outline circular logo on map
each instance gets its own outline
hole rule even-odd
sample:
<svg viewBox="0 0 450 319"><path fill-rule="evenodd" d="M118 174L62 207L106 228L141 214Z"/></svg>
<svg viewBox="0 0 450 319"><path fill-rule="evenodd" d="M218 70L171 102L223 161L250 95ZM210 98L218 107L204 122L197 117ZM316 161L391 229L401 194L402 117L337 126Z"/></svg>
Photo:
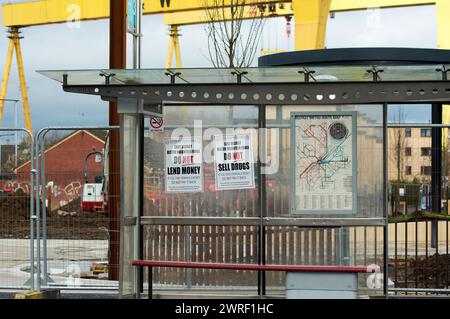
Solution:
<svg viewBox="0 0 450 319"><path fill-rule="evenodd" d="M330 126L329 130L331 137L338 140L342 139L347 136L348 131L346 126L343 123L337 122Z"/></svg>

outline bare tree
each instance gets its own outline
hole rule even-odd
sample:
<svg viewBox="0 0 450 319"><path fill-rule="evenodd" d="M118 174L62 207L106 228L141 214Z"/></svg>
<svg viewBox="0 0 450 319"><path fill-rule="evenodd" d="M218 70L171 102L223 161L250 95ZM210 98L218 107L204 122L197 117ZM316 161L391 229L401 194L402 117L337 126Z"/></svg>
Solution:
<svg viewBox="0 0 450 319"><path fill-rule="evenodd" d="M233 0L229 1L221 0L214 0L213 5L209 7L205 5L205 9L207 20L205 25L205 29L208 39L208 51L210 60L214 67L222 67L237 68L250 66L256 54L258 45L262 34L264 19L263 20L265 6L250 6L246 5L247 0ZM253 16L253 18L244 23L244 19L249 11Z"/></svg>
<svg viewBox="0 0 450 319"><path fill-rule="evenodd" d="M392 208L392 212L399 212L400 205L400 184L404 179L404 170L405 154L407 146L406 132L406 128L392 128L389 135L389 144L392 145L389 152L390 162L395 163L397 176L396 180L390 182L393 182L393 197L391 201ZM400 105L397 112L393 114L390 119L390 123L400 123L405 122L405 115L403 110ZM397 185L395 188L395 182Z"/></svg>
<svg viewBox="0 0 450 319"><path fill-rule="evenodd" d="M406 128L396 128L392 129L392 134L389 134L391 140L390 142L392 146L393 152L390 152L390 156L396 165L397 177L397 184L404 180L404 170L403 170L405 162L405 153L407 145L406 132ZM395 123L405 123L405 116L403 108L399 107L397 112L392 116L390 122Z"/></svg>

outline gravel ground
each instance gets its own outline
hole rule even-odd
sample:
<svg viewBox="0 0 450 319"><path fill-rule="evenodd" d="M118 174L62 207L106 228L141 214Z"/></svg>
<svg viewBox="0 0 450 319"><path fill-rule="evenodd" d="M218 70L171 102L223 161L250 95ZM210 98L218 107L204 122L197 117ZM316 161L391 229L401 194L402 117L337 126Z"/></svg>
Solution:
<svg viewBox="0 0 450 319"><path fill-rule="evenodd" d="M49 239L107 239L107 234L104 230L109 228L109 219L107 215L103 213L80 212L79 200L75 200L68 205L57 210L47 214L47 235ZM14 195L9 195L0 197L0 238L9 238L24 239L29 238L29 212L30 198L26 196Z"/></svg>

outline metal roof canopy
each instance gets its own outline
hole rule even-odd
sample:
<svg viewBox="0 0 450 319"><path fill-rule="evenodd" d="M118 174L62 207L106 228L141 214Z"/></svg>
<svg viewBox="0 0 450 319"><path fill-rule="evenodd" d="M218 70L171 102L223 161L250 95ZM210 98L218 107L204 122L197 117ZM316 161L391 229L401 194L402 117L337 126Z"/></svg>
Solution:
<svg viewBox="0 0 450 319"><path fill-rule="evenodd" d="M382 66L403 65L438 64L450 64L450 50L429 49L417 48L404 48L382 47L380 48L341 48L320 50L298 51L286 52L268 55L260 57L258 62L260 67L275 66L310 65L310 66L327 65L365 65L369 64Z"/></svg>
<svg viewBox="0 0 450 319"><path fill-rule="evenodd" d="M367 49L331 49L283 53L259 58L262 65L278 65L283 62L292 66L241 68L221 68L145 69L136 70L132 69L121 70L111 69L45 71L38 72L63 84L63 89L67 92L97 95L106 100L121 98L129 98L141 100L147 103L185 103L231 105L281 104L288 105L324 105L382 103L441 103L450 101L450 84L448 77L450 66L450 50L385 48Z"/></svg>

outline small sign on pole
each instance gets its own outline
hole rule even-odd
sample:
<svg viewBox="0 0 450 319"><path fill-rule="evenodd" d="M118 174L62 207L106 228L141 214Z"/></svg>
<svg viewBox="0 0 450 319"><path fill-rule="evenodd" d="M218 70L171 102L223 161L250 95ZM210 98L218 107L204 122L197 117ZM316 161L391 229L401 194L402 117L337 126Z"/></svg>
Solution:
<svg viewBox="0 0 450 319"><path fill-rule="evenodd" d="M137 32L137 0L127 0L127 32L132 34L136 34Z"/></svg>
<svg viewBox="0 0 450 319"><path fill-rule="evenodd" d="M156 116L150 116L150 132L159 132L164 131L164 120L162 117Z"/></svg>
<svg viewBox="0 0 450 319"><path fill-rule="evenodd" d="M251 135L232 135L220 136L215 136L215 170L216 190L245 189L255 188L254 166L253 159L253 155L251 139Z"/></svg>

